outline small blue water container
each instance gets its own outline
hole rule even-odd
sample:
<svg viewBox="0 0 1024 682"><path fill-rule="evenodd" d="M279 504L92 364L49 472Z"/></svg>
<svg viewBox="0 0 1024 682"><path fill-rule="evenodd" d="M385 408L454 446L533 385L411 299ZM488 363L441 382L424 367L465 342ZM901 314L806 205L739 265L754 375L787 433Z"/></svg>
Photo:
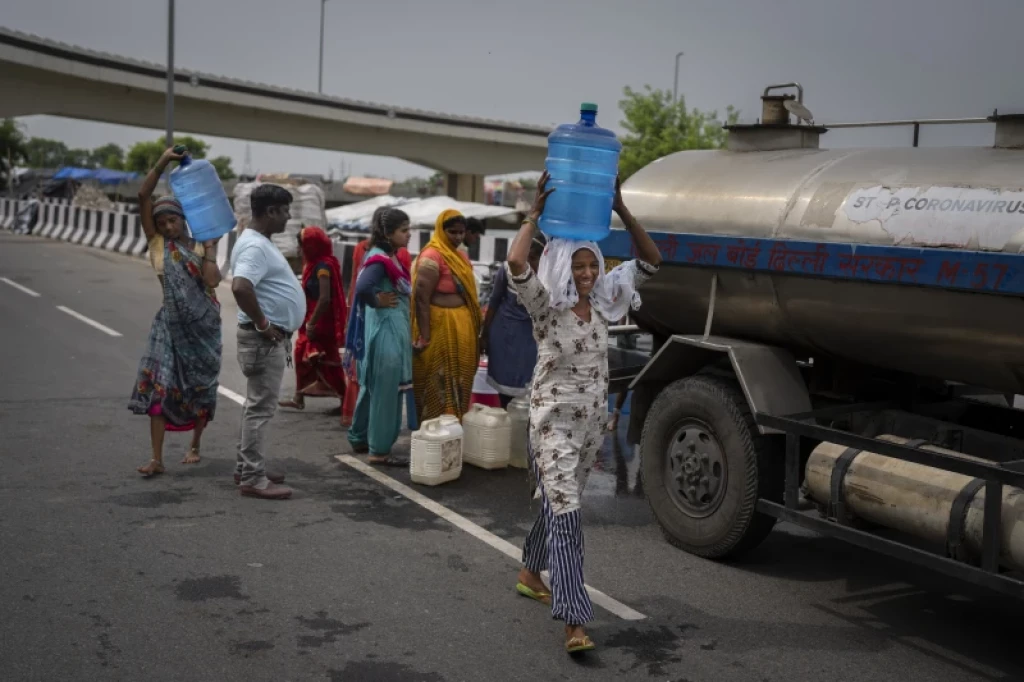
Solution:
<svg viewBox="0 0 1024 682"><path fill-rule="evenodd" d="M180 202L193 238L200 242L217 239L231 231L238 222L215 169L208 161L200 159L195 160L187 154L181 160L178 167L170 173L169 184L176 199Z"/></svg>
<svg viewBox="0 0 1024 682"><path fill-rule="evenodd" d="M550 237L599 241L609 235L621 144L613 132L596 124L598 105L584 102L580 108L580 119L577 123L560 125L550 134L546 167L550 177L548 187L556 189L549 197L539 223L540 229Z"/></svg>

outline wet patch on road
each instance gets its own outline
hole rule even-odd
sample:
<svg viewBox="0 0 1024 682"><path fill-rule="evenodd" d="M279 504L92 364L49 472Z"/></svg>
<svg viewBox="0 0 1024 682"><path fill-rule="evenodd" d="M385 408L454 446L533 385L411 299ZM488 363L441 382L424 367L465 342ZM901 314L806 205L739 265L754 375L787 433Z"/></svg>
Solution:
<svg viewBox="0 0 1024 682"><path fill-rule="evenodd" d="M327 611L318 611L313 618L307 618L300 616L296 617L297 621L308 629L321 632L321 635L307 635L299 636L297 640L298 646L305 648L321 647L325 644L337 642L338 637L352 634L371 625L365 622L361 623L349 624L328 617ZM352 678L356 679L367 679L365 678Z"/></svg>
<svg viewBox="0 0 1024 682"><path fill-rule="evenodd" d="M373 680L377 682L445 682L445 678L437 673L425 673L417 671L409 666L398 663L368 661L352 661L341 670L328 670L330 682L351 682L357 680Z"/></svg>
<svg viewBox="0 0 1024 682"><path fill-rule="evenodd" d="M211 458L204 457L198 465L187 465L184 469L176 470L175 475L183 479L200 478L222 478L229 482L233 485L232 476L235 470L235 462L227 459Z"/></svg>
<svg viewBox="0 0 1024 682"><path fill-rule="evenodd" d="M331 522L335 519L328 517L324 517L326 518L322 518L310 521L303 521L293 524L292 528L299 529Z"/></svg>
<svg viewBox="0 0 1024 682"><path fill-rule="evenodd" d="M179 600L185 601L200 602L215 599L225 599L246 600L250 597L241 593L241 578L237 576L223 575L183 580L175 588L176 595Z"/></svg>
<svg viewBox="0 0 1024 682"><path fill-rule="evenodd" d="M232 653L246 657L261 652L272 650L275 645L271 642L263 640L251 640L249 641L242 641L233 643L231 647Z"/></svg>
<svg viewBox="0 0 1024 682"><path fill-rule="evenodd" d="M81 611L80 616L89 618L92 622L95 629L100 631L96 636L98 647L95 653L99 662L102 667L108 667L112 665L111 658L114 656L120 656L122 652L120 648L113 644L109 631L112 627L112 623L101 616Z"/></svg>
<svg viewBox="0 0 1024 682"><path fill-rule="evenodd" d="M196 514L190 515L160 515L148 516L142 519L131 522L131 525L139 526L152 527L156 525L156 522L163 521L169 521L173 522L198 520L214 518L218 516L223 516L227 514L227 510L216 510L209 513Z"/></svg>
<svg viewBox="0 0 1024 682"><path fill-rule="evenodd" d="M621 649L634 657L634 665L621 671L625 674L646 666L647 674L651 676L666 675L666 665L679 663L683 660L680 652L687 632L696 626L688 624L672 627L664 625L652 627L632 627L621 630L601 639L604 647Z"/></svg>
<svg viewBox="0 0 1024 682"><path fill-rule="evenodd" d="M158 490L107 497L106 501L119 506L126 507L152 509L161 507L165 505L180 505L198 496L189 488L170 488Z"/></svg>
<svg viewBox="0 0 1024 682"><path fill-rule="evenodd" d="M372 480L365 483L348 478L335 478L327 496L337 502L330 507L332 512L345 515L349 519L355 522L370 522L404 530L420 530L445 527L447 522L404 497L392 491L378 486Z"/></svg>
<svg viewBox="0 0 1024 682"><path fill-rule="evenodd" d="M464 573L468 573L470 569L469 567L461 556L456 554L453 554L448 556L447 562L448 568L454 571L459 571Z"/></svg>

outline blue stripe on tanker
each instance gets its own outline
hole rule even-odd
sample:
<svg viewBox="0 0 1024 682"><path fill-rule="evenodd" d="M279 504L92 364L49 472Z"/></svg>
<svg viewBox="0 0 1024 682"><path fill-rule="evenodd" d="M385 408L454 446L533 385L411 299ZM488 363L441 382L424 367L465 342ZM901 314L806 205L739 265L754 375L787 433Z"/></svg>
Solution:
<svg viewBox="0 0 1024 682"><path fill-rule="evenodd" d="M667 264L714 268L747 270L845 280L851 280L1016 295L1024 294L1024 255L1000 252L934 248L920 248L843 243L761 239L681 233L650 232ZM635 257L628 235L622 229L615 229L601 244L604 255L615 260Z"/></svg>

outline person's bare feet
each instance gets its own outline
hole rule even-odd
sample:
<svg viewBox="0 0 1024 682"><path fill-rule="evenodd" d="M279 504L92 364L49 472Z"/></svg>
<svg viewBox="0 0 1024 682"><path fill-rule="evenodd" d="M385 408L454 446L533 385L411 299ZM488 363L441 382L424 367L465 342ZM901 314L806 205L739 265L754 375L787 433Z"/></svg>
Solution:
<svg viewBox="0 0 1024 682"><path fill-rule="evenodd" d="M156 475L164 473L165 469L162 463L154 459L146 465L137 468L138 473L142 474L146 479Z"/></svg>
<svg viewBox="0 0 1024 682"><path fill-rule="evenodd" d="M198 464L201 460L198 448L191 448L186 454L181 463L184 464Z"/></svg>
<svg viewBox="0 0 1024 682"><path fill-rule="evenodd" d="M614 432L617 430L619 417L618 413L613 413L610 417L606 425L606 430L609 432Z"/></svg>

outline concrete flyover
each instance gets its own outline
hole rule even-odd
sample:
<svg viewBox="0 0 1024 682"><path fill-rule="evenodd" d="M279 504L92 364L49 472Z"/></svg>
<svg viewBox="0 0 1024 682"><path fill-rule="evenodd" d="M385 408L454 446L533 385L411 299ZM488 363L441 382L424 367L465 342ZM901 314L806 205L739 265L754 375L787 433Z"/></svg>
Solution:
<svg viewBox="0 0 1024 682"><path fill-rule="evenodd" d="M422 111L326 96L186 70L175 70L175 128L184 132L357 153L392 156L448 173L448 194L463 201L482 201L484 175L541 170L545 157L547 128ZM0 118L42 114L159 129L163 129L167 67L61 43L0 27Z"/></svg>

